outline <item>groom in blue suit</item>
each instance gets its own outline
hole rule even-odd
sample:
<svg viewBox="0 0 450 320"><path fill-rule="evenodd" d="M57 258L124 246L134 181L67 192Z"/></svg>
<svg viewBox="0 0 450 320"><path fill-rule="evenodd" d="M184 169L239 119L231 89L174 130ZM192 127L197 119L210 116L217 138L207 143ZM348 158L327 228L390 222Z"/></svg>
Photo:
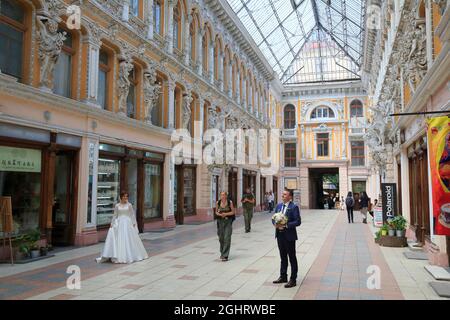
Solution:
<svg viewBox="0 0 450 320"><path fill-rule="evenodd" d="M280 277L276 280L272 283L283 283L287 282L285 286L287 288L295 287L298 269L298 266L296 256L296 240L298 239L296 229L301 223L300 211L298 206L292 202L293 196L293 190L286 189L283 191L282 198L283 202L277 205L275 212L282 212L287 216L288 220L287 225L275 225L276 230L274 234L277 239L281 260ZM288 257L291 267L291 277L288 283L287 277Z"/></svg>

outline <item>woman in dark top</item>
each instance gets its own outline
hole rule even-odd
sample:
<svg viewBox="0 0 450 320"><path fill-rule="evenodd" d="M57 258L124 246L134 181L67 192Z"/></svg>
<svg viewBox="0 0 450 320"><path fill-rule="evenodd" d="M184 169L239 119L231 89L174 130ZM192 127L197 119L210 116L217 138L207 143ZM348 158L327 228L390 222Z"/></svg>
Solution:
<svg viewBox="0 0 450 320"><path fill-rule="evenodd" d="M363 223L367 223L367 215L369 204L369 199L365 191L363 191L361 196L360 201L361 212L363 220Z"/></svg>
<svg viewBox="0 0 450 320"><path fill-rule="evenodd" d="M345 199L346 209L347 207L348 221L349 223L353 223L353 208L355 203L352 192L348 192L347 198Z"/></svg>
<svg viewBox="0 0 450 320"><path fill-rule="evenodd" d="M227 261L228 259L231 243L232 228L232 224L235 219L235 212L233 203L230 199L229 201L227 193L228 192L222 191L220 195L220 199L217 203L216 207L217 209L216 213L217 221L218 234L220 245L220 252L221 254L220 259L223 261Z"/></svg>

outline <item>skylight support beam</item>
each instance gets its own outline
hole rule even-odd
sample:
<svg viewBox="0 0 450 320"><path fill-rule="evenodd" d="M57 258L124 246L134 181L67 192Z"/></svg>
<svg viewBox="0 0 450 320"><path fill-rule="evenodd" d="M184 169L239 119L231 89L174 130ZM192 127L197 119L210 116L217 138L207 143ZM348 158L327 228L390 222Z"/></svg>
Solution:
<svg viewBox="0 0 450 320"><path fill-rule="evenodd" d="M291 44L284 28L280 18L274 5L272 0L269 0L269 2L271 6L275 16L278 22L278 25L283 33L283 34L288 45L291 53L293 54L291 55L295 55L294 50ZM284 71L283 68L282 71Z"/></svg>
<svg viewBox="0 0 450 320"><path fill-rule="evenodd" d="M317 6L316 2L314 1L316 0L311 0L311 3L314 15L314 18L316 22L316 26L319 26L320 22Z"/></svg>
<svg viewBox="0 0 450 320"><path fill-rule="evenodd" d="M306 37L304 42L297 52L295 56L293 58L289 65L289 67L285 70L283 74L280 78L283 79L286 75L289 69L298 57L302 51L304 47L309 40L314 30L314 28L310 30L310 31ZM285 82L288 81L287 79Z"/></svg>
<svg viewBox="0 0 450 320"><path fill-rule="evenodd" d="M326 32L339 47L352 61L359 69L360 67L360 66L359 62L355 60L351 54L344 48L334 36L333 33L328 30L321 24L320 23L319 27Z"/></svg>
<svg viewBox="0 0 450 320"><path fill-rule="evenodd" d="M264 36L259 26L248 7L244 0L241 0L242 5L244 6L250 18L255 25L258 31L263 38ZM283 70L283 68L280 62L277 58L273 51L273 50L270 44L269 44L266 39L265 42L272 55L280 69L281 70Z"/></svg>

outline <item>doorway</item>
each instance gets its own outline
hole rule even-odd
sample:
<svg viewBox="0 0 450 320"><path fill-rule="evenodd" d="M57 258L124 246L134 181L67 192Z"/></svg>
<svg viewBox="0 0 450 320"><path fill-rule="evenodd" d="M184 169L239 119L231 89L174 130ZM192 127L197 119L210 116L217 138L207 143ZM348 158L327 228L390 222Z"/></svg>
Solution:
<svg viewBox="0 0 450 320"><path fill-rule="evenodd" d="M196 166L194 165L177 165L175 168L174 199L174 203L175 219L177 224L184 224L184 216L189 215L195 215L196 211Z"/></svg>
<svg viewBox="0 0 450 320"><path fill-rule="evenodd" d="M357 211L361 209L359 202L359 200L363 191L366 191L366 181L352 181L352 190L353 196L355 201L354 210Z"/></svg>
<svg viewBox="0 0 450 320"><path fill-rule="evenodd" d="M55 177L53 185L53 191L54 197L52 211L52 223L53 227L52 232L52 238L51 243L55 246L66 246L73 245L74 240L76 217L76 208L74 207L76 194L75 190L76 168L76 152L72 151L57 151L55 159Z"/></svg>
<svg viewBox="0 0 450 320"><path fill-rule="evenodd" d="M335 196L339 193L339 168L309 168L309 199L310 209L334 209L335 204L334 200Z"/></svg>

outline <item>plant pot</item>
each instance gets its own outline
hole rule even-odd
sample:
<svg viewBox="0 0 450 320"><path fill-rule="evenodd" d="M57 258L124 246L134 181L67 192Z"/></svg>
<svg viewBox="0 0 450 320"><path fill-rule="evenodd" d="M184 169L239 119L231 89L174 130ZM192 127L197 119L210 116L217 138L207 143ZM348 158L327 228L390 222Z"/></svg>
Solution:
<svg viewBox="0 0 450 320"><path fill-rule="evenodd" d="M381 230L381 234L382 236L386 236L387 235L387 231L385 230Z"/></svg>
<svg viewBox="0 0 450 320"><path fill-rule="evenodd" d="M23 260L27 258L28 258L28 254L22 253L24 252L16 251L15 254L15 260Z"/></svg>
<svg viewBox="0 0 450 320"><path fill-rule="evenodd" d="M391 236L395 236L396 232L394 229L390 229L388 232L388 235Z"/></svg>
<svg viewBox="0 0 450 320"><path fill-rule="evenodd" d="M41 256L46 256L48 252L48 248L44 247L42 247L41 246L40 251Z"/></svg>
<svg viewBox="0 0 450 320"><path fill-rule="evenodd" d="M396 236L399 237L404 237L405 235L405 230L396 230Z"/></svg>
<svg viewBox="0 0 450 320"><path fill-rule="evenodd" d="M32 250L31 253L31 258L36 258L40 256L40 251L38 250Z"/></svg>

